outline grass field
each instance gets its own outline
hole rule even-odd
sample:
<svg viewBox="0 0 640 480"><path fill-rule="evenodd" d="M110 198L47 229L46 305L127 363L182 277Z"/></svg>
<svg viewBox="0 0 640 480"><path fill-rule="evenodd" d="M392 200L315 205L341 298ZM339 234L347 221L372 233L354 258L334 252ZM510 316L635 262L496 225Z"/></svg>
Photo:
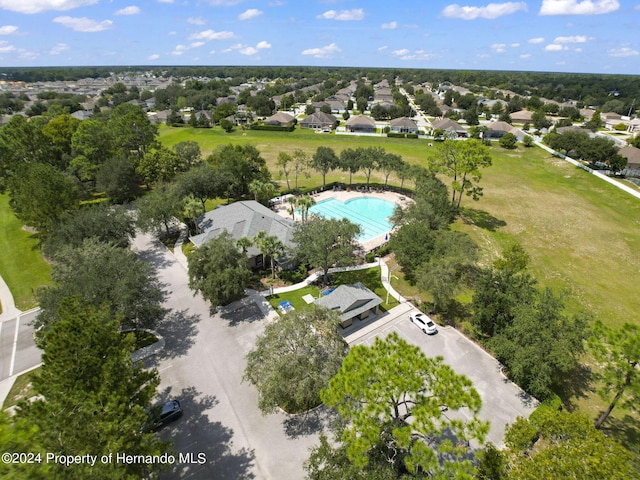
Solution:
<svg viewBox="0 0 640 480"><path fill-rule="evenodd" d="M468 208L464 218L455 228L468 232L481 247L483 260L487 264L498 256L504 246L514 241L520 242L531 256L533 273L541 284L566 293L569 308L574 311L584 307L606 323L617 326L625 322L638 322L636 313L640 307L640 297L635 292L640 280L640 259L634 253L640 251L640 201L616 188L538 148L506 150L496 146L492 148L493 166L483 172L484 195L478 203L464 197L463 206ZM298 147L311 155L321 145L330 146L338 153L344 148L379 146L400 155L409 163L422 164L436 151L423 140L319 134L298 129L291 133L241 130L228 134L218 129L170 128L162 125L159 139L167 146L186 140L198 140L205 155L217 147L228 143L252 144L260 150L274 176L278 178L275 162L280 151L292 151ZM300 185L315 186L321 184L321 176L314 174L308 178L300 177ZM348 175L342 172L327 176L327 181L348 181ZM374 173L375 181L383 181L380 175ZM354 181L364 181L364 176L357 176Z"/></svg>
<svg viewBox="0 0 640 480"><path fill-rule="evenodd" d="M12 292L17 308L24 310L34 307L36 303L34 292L38 287L49 283L51 267L43 260L38 242L34 235L22 229L22 224L15 216L9 206L9 197L6 193L0 196L0 253L0 273Z"/></svg>

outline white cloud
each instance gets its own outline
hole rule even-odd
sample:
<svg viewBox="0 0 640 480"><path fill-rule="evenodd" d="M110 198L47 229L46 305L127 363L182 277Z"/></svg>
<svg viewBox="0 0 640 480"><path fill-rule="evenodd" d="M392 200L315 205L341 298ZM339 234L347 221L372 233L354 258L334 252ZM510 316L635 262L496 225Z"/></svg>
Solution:
<svg viewBox="0 0 640 480"><path fill-rule="evenodd" d="M98 2L98 0L0 0L0 9L8 10L21 13L30 14L38 13L49 10L64 11L80 7L94 4Z"/></svg>
<svg viewBox="0 0 640 480"><path fill-rule="evenodd" d="M58 43L49 51L49 55L58 55L65 51L69 50L70 49L69 45L68 45L64 43Z"/></svg>
<svg viewBox="0 0 640 480"><path fill-rule="evenodd" d="M190 48L196 48L205 45L205 42L201 41L197 41L199 42L193 42L190 44Z"/></svg>
<svg viewBox="0 0 640 480"><path fill-rule="evenodd" d="M557 44L576 43L583 43L587 42L587 37L583 35L578 35L576 36L562 36L556 37L553 42L553 43Z"/></svg>
<svg viewBox="0 0 640 480"><path fill-rule="evenodd" d="M206 24L206 20L204 18L200 17L189 17L191 18L187 18L187 23L194 25L196 25L201 26Z"/></svg>
<svg viewBox="0 0 640 480"><path fill-rule="evenodd" d="M543 43L545 41L544 37L536 37L528 40L528 43L535 44Z"/></svg>
<svg viewBox="0 0 640 480"><path fill-rule="evenodd" d="M181 44L178 44L171 53L171 55L178 56L182 55L183 53L189 49L189 47Z"/></svg>
<svg viewBox="0 0 640 480"><path fill-rule="evenodd" d="M542 15L594 15L610 13L619 9L620 5L619 0L543 0L539 14Z"/></svg>
<svg viewBox="0 0 640 480"><path fill-rule="evenodd" d="M569 48L568 47L558 44L549 44L545 46L545 51L559 51L566 50Z"/></svg>
<svg viewBox="0 0 640 480"><path fill-rule="evenodd" d="M388 49L388 46L384 45L386 46L382 46L377 49L378 52L384 51L384 50Z"/></svg>
<svg viewBox="0 0 640 480"><path fill-rule="evenodd" d="M241 54L249 56L258 53L258 49L249 46L244 48L239 50L239 51Z"/></svg>
<svg viewBox="0 0 640 480"><path fill-rule="evenodd" d="M520 46L520 44L518 43L512 43L511 42L510 47L515 48L521 47Z"/></svg>
<svg viewBox="0 0 640 480"><path fill-rule="evenodd" d="M9 35L13 34L18 30L17 26L10 25L7 25L0 27L0 35Z"/></svg>
<svg viewBox="0 0 640 480"><path fill-rule="evenodd" d="M273 46L269 43L265 41L260 41L256 46L257 49L267 49L272 47Z"/></svg>
<svg viewBox="0 0 640 480"><path fill-rule="evenodd" d="M636 56L640 55L640 51L627 47L618 48L609 50L608 55L611 57L618 57L616 58L627 57Z"/></svg>
<svg viewBox="0 0 640 480"><path fill-rule="evenodd" d="M308 49L302 51L302 55L311 55L317 58L331 58L335 54L341 52L341 49L334 43L321 47Z"/></svg>
<svg viewBox="0 0 640 480"><path fill-rule="evenodd" d="M412 52L408 49L404 48L406 49L401 49L391 52L393 55L398 57L402 60L406 61L419 60L427 60L433 57L434 55L427 52L421 49L416 50Z"/></svg>
<svg viewBox="0 0 640 480"><path fill-rule="evenodd" d="M394 21L387 23L383 23L381 26L382 29L396 29L397 27L397 22L395 21Z"/></svg>
<svg viewBox="0 0 640 480"><path fill-rule="evenodd" d="M523 59L526 59L531 57L531 54L521 54L519 57Z"/></svg>
<svg viewBox="0 0 640 480"><path fill-rule="evenodd" d="M491 45L491 49L495 51L493 52L500 53L504 53L506 50L506 44L502 43L498 43Z"/></svg>
<svg viewBox="0 0 640 480"><path fill-rule="evenodd" d="M136 6L128 6L115 12L114 15L133 15L140 14L141 12L140 8Z"/></svg>
<svg viewBox="0 0 640 480"><path fill-rule="evenodd" d="M150 61L156 60L160 58L160 55L158 54L153 54L148 57L147 56L147 60L152 60Z"/></svg>
<svg viewBox="0 0 640 480"><path fill-rule="evenodd" d="M263 14L263 12L257 9L253 8L251 9L247 9L246 11L242 13L238 16L238 20L243 21L248 20L254 18Z"/></svg>
<svg viewBox="0 0 640 480"><path fill-rule="evenodd" d="M197 33L193 34L188 38L191 40L203 40L207 41L216 40L224 40L234 38L233 32L223 31L217 32L211 29L210 29Z"/></svg>
<svg viewBox="0 0 640 480"><path fill-rule="evenodd" d="M317 16L317 18L322 19L330 19L334 20L345 21L362 20L364 17L364 9L352 9L350 10L340 10L342 11L329 10L320 15Z"/></svg>
<svg viewBox="0 0 640 480"><path fill-rule="evenodd" d="M15 46L6 41L0 41L0 54L4 53L8 53L15 50Z"/></svg>
<svg viewBox="0 0 640 480"><path fill-rule="evenodd" d="M160 3L168 3L170 4L174 2L174 0L156 0Z"/></svg>
<svg viewBox="0 0 640 480"><path fill-rule="evenodd" d="M528 12L527 4L524 2L506 2L504 3L489 3L488 5L479 7L475 6L461 6L457 4L448 5L441 13L444 17L451 18L457 18L465 20L473 20L478 18L493 19L512 14L521 11Z"/></svg>
<svg viewBox="0 0 640 480"><path fill-rule="evenodd" d="M112 28L113 24L112 20L105 20L101 22L84 17L77 17L61 16L53 19L53 22L60 24L75 31L82 32L100 32Z"/></svg>

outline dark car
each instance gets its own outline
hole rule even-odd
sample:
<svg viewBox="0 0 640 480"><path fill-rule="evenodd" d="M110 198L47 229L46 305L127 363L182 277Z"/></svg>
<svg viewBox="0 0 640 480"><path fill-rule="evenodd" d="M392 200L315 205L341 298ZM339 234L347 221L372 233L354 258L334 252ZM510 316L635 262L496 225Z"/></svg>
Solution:
<svg viewBox="0 0 640 480"><path fill-rule="evenodd" d="M157 405L152 407L149 413L149 423L145 426L144 430L149 431L154 431L160 429L169 423L176 420L182 416L183 410L179 400L171 400L161 405Z"/></svg>

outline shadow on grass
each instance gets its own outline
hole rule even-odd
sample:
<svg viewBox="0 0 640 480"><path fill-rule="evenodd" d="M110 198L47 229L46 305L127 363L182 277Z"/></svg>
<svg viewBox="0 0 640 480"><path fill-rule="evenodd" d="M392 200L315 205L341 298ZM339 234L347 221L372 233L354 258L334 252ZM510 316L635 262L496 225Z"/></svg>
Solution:
<svg viewBox="0 0 640 480"><path fill-rule="evenodd" d="M617 440L634 455L636 459L636 463L640 463L640 418L626 414L620 418L611 415L604 423L602 430L606 435ZM604 412L598 412L598 417Z"/></svg>
<svg viewBox="0 0 640 480"><path fill-rule="evenodd" d="M244 448L235 452L230 449L233 444L234 431L218 421L210 421L207 412L220 404L217 398L209 395L202 396L194 387L185 388L178 392L171 392L170 387L161 393L161 402L175 398L180 400L184 412L181 418L170 424L160 432L161 439L173 441L176 454L176 463L172 465L159 476L163 479L188 478L193 479L255 479L252 469L254 461L254 452ZM180 462L181 455L192 462Z"/></svg>
<svg viewBox="0 0 640 480"><path fill-rule="evenodd" d="M318 434L322 431L327 430L329 426L334 423L339 413L323 405L309 411L295 415L290 415L283 423L284 430L287 436L292 439L296 439L302 436L306 436Z"/></svg>
<svg viewBox="0 0 640 480"><path fill-rule="evenodd" d="M461 215L462 220L467 224L473 224L483 229L494 232L498 229L507 225L505 221L499 219L484 211L471 208L464 208Z"/></svg>
<svg viewBox="0 0 640 480"><path fill-rule="evenodd" d="M468 321L471 316L471 306L468 304L464 304L457 300L453 299L443 305L437 313L439 320L447 325L452 326L456 328L466 321ZM433 304L431 302L423 304L424 307L429 306L429 314L433 308Z"/></svg>
<svg viewBox="0 0 640 480"><path fill-rule="evenodd" d="M573 411L579 408L575 401L578 399L585 399L595 392L594 383L597 379L590 368L584 364L579 364L565 376L556 392L561 399L568 410Z"/></svg>

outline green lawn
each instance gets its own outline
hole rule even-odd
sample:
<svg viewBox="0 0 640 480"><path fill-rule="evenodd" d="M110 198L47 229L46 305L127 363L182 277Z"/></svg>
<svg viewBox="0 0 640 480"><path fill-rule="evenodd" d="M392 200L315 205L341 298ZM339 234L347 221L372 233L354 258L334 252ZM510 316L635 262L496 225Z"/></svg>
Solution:
<svg viewBox="0 0 640 480"><path fill-rule="evenodd" d="M34 292L37 288L50 282L50 275L51 267L44 261L40 251L39 244L34 235L22 229L22 224L15 216L9 206L9 197L6 193L0 196L0 252L0 273L12 292L17 308L25 310L36 306Z"/></svg>
<svg viewBox="0 0 640 480"><path fill-rule="evenodd" d="M386 304L387 296L387 292L382 284L381 277L381 269L378 267L368 269L343 272L333 274L333 282L332 287L336 287L341 285L361 282L376 294L384 300L380 307L381 311L386 311L400 303L390 295L388 299L390 301ZM281 301L289 300L296 310L303 308L308 304L301 298L309 293L315 298L320 298L320 289L315 286L307 286L297 290L289 292L277 294L267 297L270 304L276 310Z"/></svg>

